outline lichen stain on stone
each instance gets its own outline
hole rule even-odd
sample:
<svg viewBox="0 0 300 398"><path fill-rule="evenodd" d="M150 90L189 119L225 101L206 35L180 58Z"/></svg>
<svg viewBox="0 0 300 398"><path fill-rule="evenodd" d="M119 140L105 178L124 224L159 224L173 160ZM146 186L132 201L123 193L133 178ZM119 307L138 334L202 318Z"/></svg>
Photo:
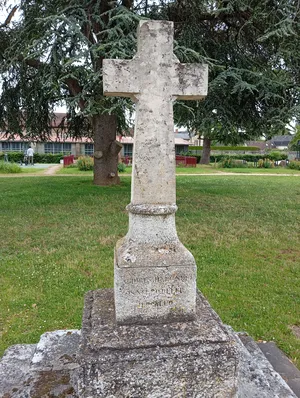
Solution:
<svg viewBox="0 0 300 398"><path fill-rule="evenodd" d="M61 371L41 371L39 374L39 378L35 382L33 388L32 395L31 393L31 398L64 398L76 397L74 389L70 384L70 376L68 373ZM53 390L59 387L61 391L58 396Z"/></svg>

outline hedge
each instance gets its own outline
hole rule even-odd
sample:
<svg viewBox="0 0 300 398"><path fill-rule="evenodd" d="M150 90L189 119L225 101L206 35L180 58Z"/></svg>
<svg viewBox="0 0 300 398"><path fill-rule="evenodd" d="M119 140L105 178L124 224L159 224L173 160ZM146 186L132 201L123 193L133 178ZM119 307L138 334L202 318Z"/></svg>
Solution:
<svg viewBox="0 0 300 398"><path fill-rule="evenodd" d="M60 163L60 161L63 157L65 155L61 153L59 154L43 154L35 153L34 156L34 163ZM21 152L7 152L8 156L8 160L11 162L20 163L24 158L24 154ZM0 160L4 160L4 153L0 153Z"/></svg>
<svg viewBox="0 0 300 398"><path fill-rule="evenodd" d="M243 146L230 146L232 147L224 146L213 146L212 145L211 150L228 151L260 151L260 149L259 147L251 146L247 147ZM203 150L203 146L189 146L189 150Z"/></svg>
<svg viewBox="0 0 300 398"><path fill-rule="evenodd" d="M261 160L268 158L268 159L274 161L285 160L289 157L288 156L287 154L280 154L280 155L279 159L277 153L273 155L271 151L269 154L247 154L233 155L223 154L211 155L210 158L210 163L213 163L222 161L225 159L240 160L244 160L248 162L258 162L258 160L263 159ZM201 155L195 155L189 154L189 155L197 158L197 163L199 163L201 158Z"/></svg>
<svg viewBox="0 0 300 398"><path fill-rule="evenodd" d="M276 161L284 160L288 159L288 155L285 153L271 152L267 154L251 154L231 155L222 154L218 155L213 155L210 157L210 161L214 163L214 162L218 162L226 158L230 158L236 160L244 160L248 162L256 162L261 159L263 160L264 159L268 158L269 160ZM199 156L199 160L200 158L202 156Z"/></svg>

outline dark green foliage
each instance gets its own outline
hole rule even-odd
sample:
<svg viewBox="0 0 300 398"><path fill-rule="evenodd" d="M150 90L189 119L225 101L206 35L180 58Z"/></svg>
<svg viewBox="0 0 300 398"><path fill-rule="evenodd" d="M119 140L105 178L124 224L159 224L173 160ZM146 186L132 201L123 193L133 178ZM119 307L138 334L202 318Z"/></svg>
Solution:
<svg viewBox="0 0 300 398"><path fill-rule="evenodd" d="M215 150L234 151L246 151L244 152L251 151L259 151L260 149L259 147L251 146L246 147L244 146L213 146L212 145L211 150ZM201 150L204 148L201 146L189 146L189 150Z"/></svg>
<svg viewBox="0 0 300 398"><path fill-rule="evenodd" d="M0 125L5 132L43 138L50 134L50 121L53 115L54 106L64 102L68 105L68 115L61 127L68 128L69 134L75 136L89 135L91 130L89 117L106 112L112 112L117 115L120 129L126 128L124 110L131 106L127 99L103 98L102 79L102 58L131 58L135 48L135 34L138 18L125 7L116 2L104 1L55 0L37 1L19 0L18 4L21 16L20 21L0 27L0 60L0 72L2 76L2 92L0 96Z"/></svg>
<svg viewBox="0 0 300 398"><path fill-rule="evenodd" d="M297 144L300 143L300 126L298 125L296 129L296 132L294 136L289 145L290 150L296 151L300 151L300 145Z"/></svg>
<svg viewBox="0 0 300 398"><path fill-rule="evenodd" d="M257 167L260 168L267 168L265 169L273 168L274 166L274 162L267 158L263 159L260 159L258 162Z"/></svg>
<svg viewBox="0 0 300 398"><path fill-rule="evenodd" d="M231 158L226 158L224 159L218 163L218 166L222 168L247 168L248 166L247 162L246 162L242 160L235 160Z"/></svg>
<svg viewBox="0 0 300 398"><path fill-rule="evenodd" d="M201 102L182 102L175 105L176 124L188 126L192 130L208 138L227 144L236 145L249 139L264 135L268 138L275 134L285 133L286 124L294 117L299 115L300 77L300 57L299 53L300 27L300 11L298 1L283 1L275 2L267 0L258 1L240 0L231 0L224 2L189 0L178 0L176 1L161 1L161 8L157 8L156 13L175 22L175 33L178 43L191 48L204 57L209 65L209 86L207 98Z"/></svg>
<svg viewBox="0 0 300 398"><path fill-rule="evenodd" d="M123 163L118 163L118 172L120 172L121 173L126 171L126 165Z"/></svg>
<svg viewBox="0 0 300 398"><path fill-rule="evenodd" d="M284 160L288 159L288 157L287 153L285 153L278 151L272 151L267 154L268 159L269 159L273 161L277 161Z"/></svg>
<svg viewBox="0 0 300 398"><path fill-rule="evenodd" d="M63 157L64 155L63 153L59 154L43 154L35 153L34 156L34 162L37 163L60 163L60 161ZM9 161L19 163L24 160L24 154L21 152L8 152L8 157ZM4 153L0 153L0 160L4 160Z"/></svg>
<svg viewBox="0 0 300 398"><path fill-rule="evenodd" d="M291 161L290 163L289 161L288 167L291 169L300 170L300 161Z"/></svg>
<svg viewBox="0 0 300 398"><path fill-rule="evenodd" d="M211 155L210 160L212 163L221 161L226 158L226 159L239 160L243 160L247 162L250 162L255 163L259 160L262 159L262 160L266 158L267 156L270 160L274 161L279 160L286 160L288 157L288 155L284 153L281 155L281 159L274 158L271 152L268 154L248 154L232 155L228 156L227 154ZM197 156L198 159L201 156Z"/></svg>
<svg viewBox="0 0 300 398"><path fill-rule="evenodd" d="M92 157L88 156L81 156L83 157L79 157L76 164L77 164L78 169L81 171L86 171L93 170L94 168L94 160Z"/></svg>

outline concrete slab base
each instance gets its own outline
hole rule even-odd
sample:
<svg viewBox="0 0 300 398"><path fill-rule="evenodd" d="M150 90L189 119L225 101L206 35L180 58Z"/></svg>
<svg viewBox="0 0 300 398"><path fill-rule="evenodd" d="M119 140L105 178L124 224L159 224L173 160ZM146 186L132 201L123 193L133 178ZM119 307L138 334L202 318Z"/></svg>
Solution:
<svg viewBox="0 0 300 398"><path fill-rule="evenodd" d="M259 347L273 367L281 376L287 383L294 392L298 398L300 395L300 372L286 355L278 348L274 342L263 342L258 344Z"/></svg>
<svg viewBox="0 0 300 398"><path fill-rule="evenodd" d="M123 398L195 398L220 398L224 397L253 398L295 398L296 396L281 377L275 371L259 348L249 336L235 333L231 328L224 325L200 293L197 297L197 319L193 322L187 322L159 325L152 325L117 326L114 319L113 291L109 289L91 292L86 295L82 332L76 330L50 332L42 335L38 345L18 345L10 347L5 353L0 363L0 398L94 398L98 397Z"/></svg>
<svg viewBox="0 0 300 398"><path fill-rule="evenodd" d="M77 371L78 365L76 357L78 350L80 338L80 331L76 330L52 331L42 335L39 343L32 345L15 345L8 348L5 353L0 363L0 398L78 398L75 390L77 383Z"/></svg>

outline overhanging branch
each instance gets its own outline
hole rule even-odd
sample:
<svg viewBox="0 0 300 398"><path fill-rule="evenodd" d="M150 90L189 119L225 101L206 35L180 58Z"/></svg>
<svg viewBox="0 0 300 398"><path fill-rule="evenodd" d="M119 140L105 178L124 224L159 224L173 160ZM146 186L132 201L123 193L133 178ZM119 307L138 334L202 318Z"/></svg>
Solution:
<svg viewBox="0 0 300 398"><path fill-rule="evenodd" d="M67 86L71 95L76 96L82 92L82 88L79 83L77 79L73 78L67 78L63 80L64 82ZM37 59L27 59L20 55L19 57L18 55L18 61L23 62L27 63L25 64L36 69L39 69L47 66L47 64L42 62ZM84 100L83 99L79 99L78 104L81 110L84 110L86 105Z"/></svg>
<svg viewBox="0 0 300 398"><path fill-rule="evenodd" d="M5 21L1 26L0 24L0 28L7 27L10 23L14 15L18 8L18 6L14 6L7 17Z"/></svg>

